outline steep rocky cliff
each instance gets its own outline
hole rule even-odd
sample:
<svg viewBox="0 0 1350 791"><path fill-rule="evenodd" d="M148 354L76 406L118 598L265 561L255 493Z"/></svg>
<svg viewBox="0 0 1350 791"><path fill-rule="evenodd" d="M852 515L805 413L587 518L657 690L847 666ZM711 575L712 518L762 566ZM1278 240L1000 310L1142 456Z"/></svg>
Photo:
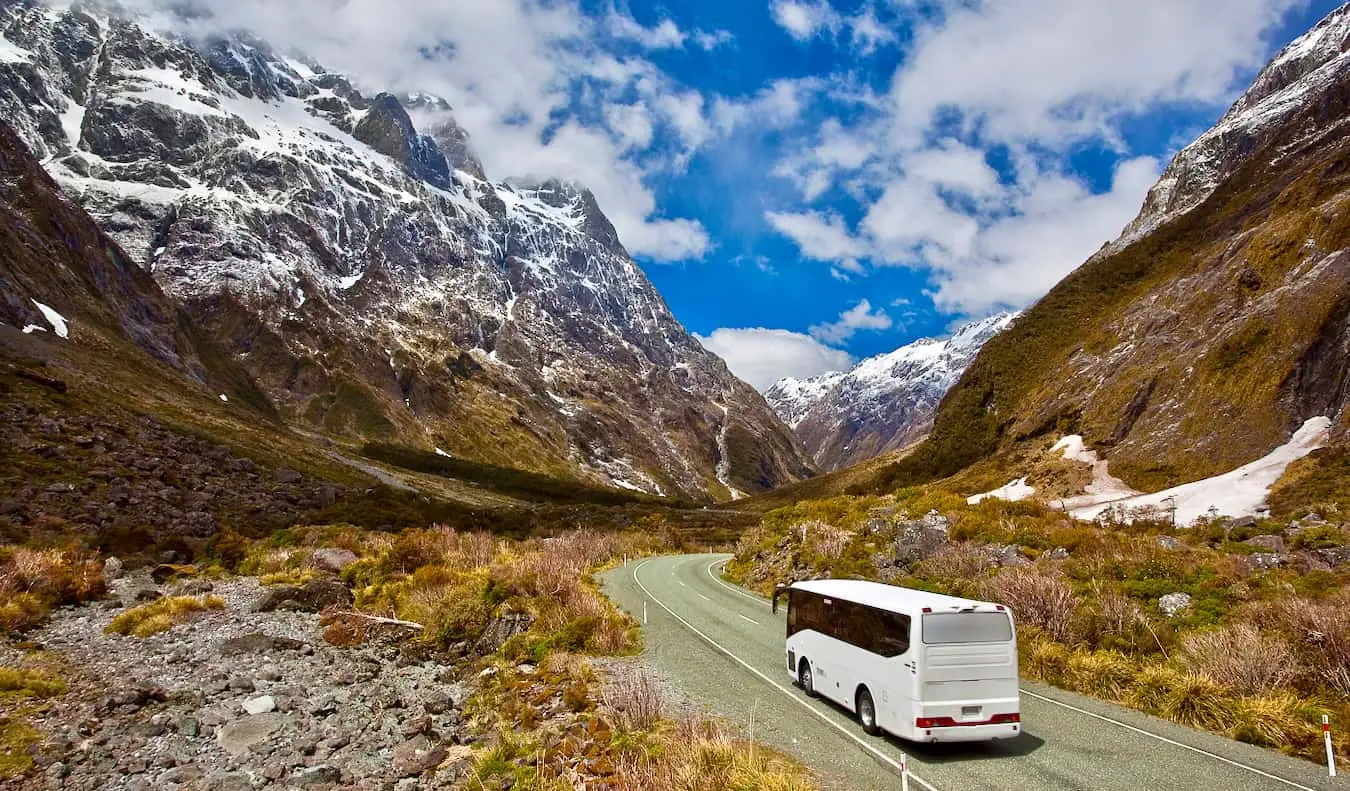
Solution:
<svg viewBox="0 0 1350 791"><path fill-rule="evenodd" d="M278 53L248 36L187 42L82 3L57 11L33 3L9 3L0 13L0 110L63 186L136 263L184 306L194 322L248 369L288 420L336 435L403 442L466 457L643 490L724 498L797 479L811 471L794 439L757 393L736 378L681 327L622 244L589 190L556 182L524 186L489 182L444 102L432 97L364 96L348 79Z"/></svg>
<svg viewBox="0 0 1350 791"><path fill-rule="evenodd" d="M1281 52L1216 127L1179 153L1124 234L1073 273L983 350L941 406L931 438L883 479L887 485L946 476L1023 440L1049 433L1080 433L1092 447L1105 452L1114 473L1138 489L1152 490L1232 469L1281 445L1308 417L1331 416L1344 439L1350 366L1350 121L1350 7L1346 5Z"/></svg>
<svg viewBox="0 0 1350 791"><path fill-rule="evenodd" d="M764 394L777 413L795 432L817 464L827 470L841 469L910 445L926 436L943 395L952 387L983 345L1011 324L1016 314L1001 314L959 327L949 338L920 339L897 350L862 361L847 372L827 374L805 380L783 379Z"/></svg>

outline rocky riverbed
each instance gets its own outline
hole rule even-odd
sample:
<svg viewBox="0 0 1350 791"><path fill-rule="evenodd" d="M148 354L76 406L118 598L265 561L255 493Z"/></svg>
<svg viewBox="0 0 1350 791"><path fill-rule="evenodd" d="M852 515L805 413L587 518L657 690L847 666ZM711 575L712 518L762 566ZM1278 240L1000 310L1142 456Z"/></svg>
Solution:
<svg viewBox="0 0 1350 791"><path fill-rule="evenodd" d="M20 666L37 658L60 665L71 690L30 721L48 737L38 759L39 771L20 784L31 789L247 791L258 789L358 788L397 791L451 786L470 770L471 755L460 711L472 688L452 666L415 657L393 645L371 642L355 647L335 647L322 640L319 614L289 610L256 611L270 592L250 578L157 585L140 573L111 580L109 599L87 606L60 610L22 646L0 646L0 665ZM116 613L159 594L204 593L207 587L227 605L145 639L104 633Z"/></svg>

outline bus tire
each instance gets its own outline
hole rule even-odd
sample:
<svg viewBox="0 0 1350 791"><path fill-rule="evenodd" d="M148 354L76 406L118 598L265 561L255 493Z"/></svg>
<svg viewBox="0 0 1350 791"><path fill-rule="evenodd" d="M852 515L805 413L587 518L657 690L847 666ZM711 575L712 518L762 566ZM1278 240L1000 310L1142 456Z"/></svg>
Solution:
<svg viewBox="0 0 1350 791"><path fill-rule="evenodd" d="M814 682L813 673L808 659L803 658L799 661L798 672L798 680L799 684L808 697L815 698L817 694L814 688Z"/></svg>
<svg viewBox="0 0 1350 791"><path fill-rule="evenodd" d="M865 733L872 735L880 734L881 730L877 723L877 716L874 701L867 687L861 687L857 693L855 710L859 721Z"/></svg>

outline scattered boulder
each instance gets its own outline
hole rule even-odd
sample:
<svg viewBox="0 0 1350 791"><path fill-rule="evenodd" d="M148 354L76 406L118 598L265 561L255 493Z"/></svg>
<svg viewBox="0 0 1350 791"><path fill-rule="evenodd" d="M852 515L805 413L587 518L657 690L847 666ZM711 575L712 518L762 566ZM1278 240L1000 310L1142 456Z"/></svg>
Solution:
<svg viewBox="0 0 1350 791"><path fill-rule="evenodd" d="M318 570L334 573L340 573L359 560L358 556L350 550L338 548L321 548L313 551L309 558L309 564Z"/></svg>
<svg viewBox="0 0 1350 791"><path fill-rule="evenodd" d="M213 584L209 581L201 579L196 579L192 580L187 580L174 586L172 590L173 595L184 596L199 596L211 593L215 589Z"/></svg>
<svg viewBox="0 0 1350 791"><path fill-rule="evenodd" d="M149 603L164 597L159 590L148 588L137 590L133 598L135 602L142 603Z"/></svg>
<svg viewBox="0 0 1350 791"><path fill-rule="evenodd" d="M1314 554L1322 561L1333 567L1345 565L1350 565L1350 546L1337 547L1314 550Z"/></svg>
<svg viewBox="0 0 1350 791"><path fill-rule="evenodd" d="M1256 517L1248 515L1229 520L1226 524L1227 529L1232 530L1254 527L1259 522Z"/></svg>
<svg viewBox="0 0 1350 791"><path fill-rule="evenodd" d="M901 564L911 564L931 557L949 541L950 524L948 519L934 510L921 519L902 523L899 534L896 539L894 552L896 561Z"/></svg>
<svg viewBox="0 0 1350 791"><path fill-rule="evenodd" d="M288 780L289 785L304 787L319 785L332 785L339 784L342 780L342 771L337 767L327 764L298 769Z"/></svg>
<svg viewBox="0 0 1350 791"><path fill-rule="evenodd" d="M1159 547L1166 550L1176 550L1181 548L1182 544L1177 538L1165 535L1160 535L1156 537L1156 542Z"/></svg>
<svg viewBox="0 0 1350 791"><path fill-rule="evenodd" d="M282 609L292 609L305 612L319 612L330 607L343 607L350 606L354 600L351 591L339 581L328 579L318 579L309 582L302 586L278 586L271 588L256 607L257 612L270 612Z"/></svg>
<svg viewBox="0 0 1350 791"><path fill-rule="evenodd" d="M286 726L289 721L285 715L274 713L264 713L225 723L217 733L217 740L223 750L230 755L238 757L247 754L253 746L266 740L274 733Z"/></svg>
<svg viewBox="0 0 1350 791"><path fill-rule="evenodd" d="M178 565L170 563L163 563L156 566L151 572L151 579L157 584L163 584L175 578L193 576L197 573L197 569L193 566L189 565Z"/></svg>
<svg viewBox="0 0 1350 791"><path fill-rule="evenodd" d="M1284 551L1285 547L1284 539L1280 536L1276 535L1259 535L1248 539L1243 542L1245 545L1258 548L1273 553L1279 553Z"/></svg>
<svg viewBox="0 0 1350 791"><path fill-rule="evenodd" d="M1058 547L1044 553L1043 557L1049 560L1064 560L1070 557L1070 551L1066 548L1062 547Z"/></svg>
<svg viewBox="0 0 1350 791"><path fill-rule="evenodd" d="M253 633L227 639L221 644L220 652L222 656L233 656L249 654L271 654L283 651L299 651L306 645L304 642L290 638L269 635L261 633Z"/></svg>
<svg viewBox="0 0 1350 791"><path fill-rule="evenodd" d="M121 577L124 569L124 565L120 559L116 557L109 557L104 561L103 574L105 581L110 582Z"/></svg>
<svg viewBox="0 0 1350 791"><path fill-rule="evenodd" d="M1267 552L1260 552L1251 554L1248 559L1253 568L1260 570L1270 570L1286 566L1289 562L1289 556L1283 553Z"/></svg>
<svg viewBox="0 0 1350 791"><path fill-rule="evenodd" d="M274 471L273 477L276 482L282 484L298 484L302 479L301 474L294 470L289 468L281 467Z"/></svg>
<svg viewBox="0 0 1350 791"><path fill-rule="evenodd" d="M1013 544L1008 545L994 545L985 548L989 555L991 561L998 567L1015 567L1029 565L1033 562L1023 554L1022 546Z"/></svg>
<svg viewBox="0 0 1350 791"><path fill-rule="evenodd" d="M245 712L251 715L260 715L270 713L275 711L277 706L275 698L270 695L265 695L245 700L241 705Z"/></svg>
<svg viewBox="0 0 1350 791"><path fill-rule="evenodd" d="M407 777L419 775L438 766L447 756L444 746L434 742L425 735L417 735L394 748L392 759L392 767L396 776Z"/></svg>
<svg viewBox="0 0 1350 791"><path fill-rule="evenodd" d="M1180 592L1176 592L1167 594L1161 597L1158 602L1159 610L1165 615L1170 618L1176 617L1190 608L1192 601L1192 597L1188 594Z"/></svg>
<svg viewBox="0 0 1350 791"><path fill-rule="evenodd" d="M511 638L528 630L534 621L533 617L526 613L506 613L492 620L487 627L473 648L473 654L480 656L485 656L496 652Z"/></svg>

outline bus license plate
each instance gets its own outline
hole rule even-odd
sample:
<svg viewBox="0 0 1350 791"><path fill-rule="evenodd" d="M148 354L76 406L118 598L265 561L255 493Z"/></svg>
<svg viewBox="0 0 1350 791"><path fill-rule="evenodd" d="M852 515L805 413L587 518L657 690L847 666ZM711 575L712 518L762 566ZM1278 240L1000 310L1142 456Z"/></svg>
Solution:
<svg viewBox="0 0 1350 791"><path fill-rule="evenodd" d="M971 717L980 715L982 707L980 706L962 706L962 717Z"/></svg>

